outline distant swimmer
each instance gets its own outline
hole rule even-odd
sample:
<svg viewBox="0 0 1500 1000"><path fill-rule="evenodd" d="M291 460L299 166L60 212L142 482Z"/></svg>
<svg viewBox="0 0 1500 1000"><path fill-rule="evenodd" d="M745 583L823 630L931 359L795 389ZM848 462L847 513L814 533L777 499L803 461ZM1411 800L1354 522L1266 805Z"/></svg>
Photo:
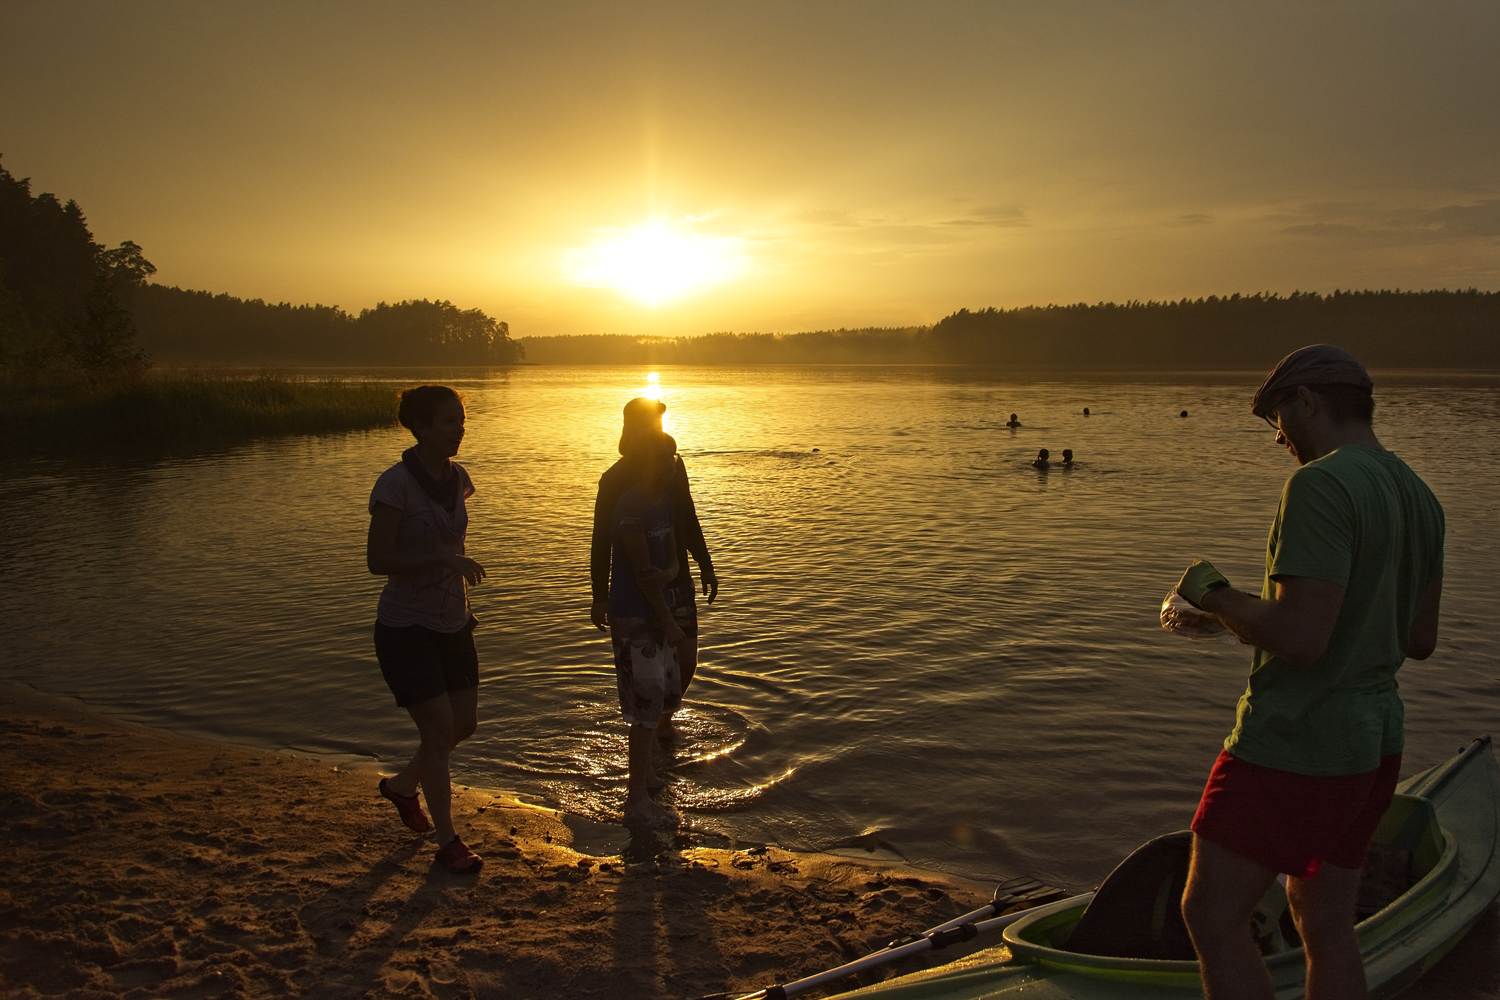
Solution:
<svg viewBox="0 0 1500 1000"><path fill-rule="evenodd" d="M1039 451L1036 457L1031 464L1033 468L1042 469L1046 469L1050 467L1050 454L1048 449L1042 447Z"/></svg>
<svg viewBox="0 0 1500 1000"><path fill-rule="evenodd" d="M1086 406L1082 410L1082 415L1086 417L1090 415L1090 408Z"/></svg>
<svg viewBox="0 0 1500 1000"><path fill-rule="evenodd" d="M1009 419L1005 425L1010 428L1017 428L1021 426L1021 424L1016 413L1011 413Z"/></svg>
<svg viewBox="0 0 1500 1000"><path fill-rule="evenodd" d="M1188 410L1184 409L1180 411L1179 416L1181 418L1188 418L1189 414Z"/></svg>
<svg viewBox="0 0 1500 1000"><path fill-rule="evenodd" d="M1062 467L1066 469L1072 468L1074 462L1072 449L1064 449L1062 453Z"/></svg>

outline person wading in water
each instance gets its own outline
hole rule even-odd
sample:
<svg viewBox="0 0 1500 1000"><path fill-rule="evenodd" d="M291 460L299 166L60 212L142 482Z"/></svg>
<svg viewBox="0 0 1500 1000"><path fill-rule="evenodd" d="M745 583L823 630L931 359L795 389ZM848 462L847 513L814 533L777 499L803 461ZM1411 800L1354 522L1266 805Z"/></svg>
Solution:
<svg viewBox="0 0 1500 1000"><path fill-rule="evenodd" d="M678 568L676 578L668 583L672 608L685 637L677 649L681 688L678 701L684 695L696 671L698 656L698 624L694 585L687 558L690 553L698 567L702 591L710 605L716 598L719 585L691 494L685 463L680 456L673 457L666 487L672 516ZM602 632L610 629L609 604L615 509L627 486L626 460L622 457L601 476L596 495L590 556L592 601L590 615L593 625ZM618 450L623 457L637 440L663 437L662 418L667 404L655 399L636 397L625 404ZM670 711L657 727L658 737L668 741L674 734Z"/></svg>
<svg viewBox="0 0 1500 1000"><path fill-rule="evenodd" d="M613 540L608 614L621 715L629 725L628 782L623 818L631 826L664 827L676 825L677 816L651 799L651 791L660 786L653 763L654 732L680 704L682 687L678 655L686 637L673 604L676 598L671 583L678 577L678 546L675 540L670 495L676 443L666 434L635 436L628 444L623 460L626 475L625 488L613 511L611 535Z"/></svg>

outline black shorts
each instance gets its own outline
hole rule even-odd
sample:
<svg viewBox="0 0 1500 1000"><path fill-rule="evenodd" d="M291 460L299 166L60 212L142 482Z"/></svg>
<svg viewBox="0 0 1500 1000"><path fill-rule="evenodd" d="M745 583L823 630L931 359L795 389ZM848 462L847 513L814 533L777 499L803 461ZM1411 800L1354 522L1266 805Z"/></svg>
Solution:
<svg viewBox="0 0 1500 1000"><path fill-rule="evenodd" d="M393 627L377 622L374 627L374 644L382 674L398 705L407 708L446 693L476 687L478 683L478 661L473 639L473 620L458 632L445 633L418 626Z"/></svg>

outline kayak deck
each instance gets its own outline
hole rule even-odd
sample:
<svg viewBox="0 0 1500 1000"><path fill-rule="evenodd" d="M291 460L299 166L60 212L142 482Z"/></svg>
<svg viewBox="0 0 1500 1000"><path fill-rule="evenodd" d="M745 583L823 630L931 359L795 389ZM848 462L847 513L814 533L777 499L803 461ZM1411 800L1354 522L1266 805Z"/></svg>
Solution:
<svg viewBox="0 0 1500 1000"><path fill-rule="evenodd" d="M1488 738L1475 741L1452 758L1404 781L1375 834L1375 844L1409 859L1409 886L1356 925L1372 997L1392 997L1414 982L1452 947L1500 893L1500 772ZM1202 994L1195 960L1121 958L1069 951L1066 944L1088 905L1086 901L1066 900L1038 908L1005 929L1003 944L938 967L839 996L891 1000L976 1000L1020 996L1035 1000L1097 1000L1159 996L1164 992L1187 996ZM1266 956L1278 1000L1292 1000L1303 995L1304 955L1299 945Z"/></svg>

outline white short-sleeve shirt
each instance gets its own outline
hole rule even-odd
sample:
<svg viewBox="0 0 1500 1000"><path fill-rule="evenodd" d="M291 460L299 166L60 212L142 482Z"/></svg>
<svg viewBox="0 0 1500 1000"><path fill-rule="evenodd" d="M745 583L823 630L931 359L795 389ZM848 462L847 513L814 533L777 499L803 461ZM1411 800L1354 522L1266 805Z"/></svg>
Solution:
<svg viewBox="0 0 1500 1000"><path fill-rule="evenodd" d="M452 509L446 509L427 494L407 467L399 461L380 475L370 495L369 508L372 514L377 504L384 504L401 512L396 547L401 556L420 557L441 553L463 554L468 521L465 500L476 492L467 471L457 463L451 463L460 483ZM445 566L435 565L410 574L390 575L379 599L377 618L381 624L394 627L418 625L440 632L456 632L468 625L471 617L465 578Z"/></svg>

